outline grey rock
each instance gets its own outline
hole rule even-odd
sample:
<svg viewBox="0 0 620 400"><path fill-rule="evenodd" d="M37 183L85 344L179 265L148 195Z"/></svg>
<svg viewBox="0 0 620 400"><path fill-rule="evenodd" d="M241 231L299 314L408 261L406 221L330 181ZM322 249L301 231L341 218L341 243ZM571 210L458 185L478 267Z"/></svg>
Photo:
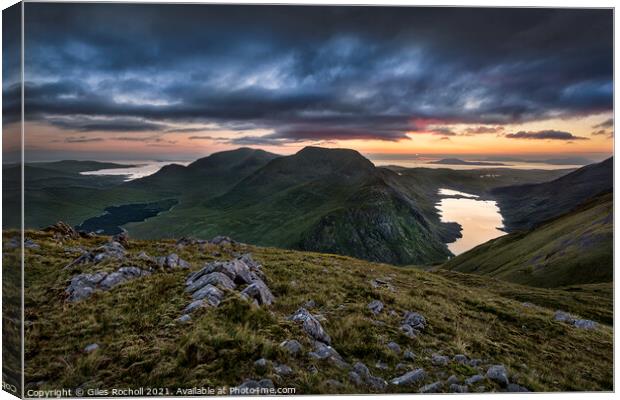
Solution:
<svg viewBox="0 0 620 400"><path fill-rule="evenodd" d="M350 381L354 384L358 386L361 386L363 382L360 376L356 372L352 371L351 371L348 373L348 377Z"/></svg>
<svg viewBox="0 0 620 400"><path fill-rule="evenodd" d="M375 367L382 370L386 370L390 368L389 367L387 363L381 362L380 361L375 364Z"/></svg>
<svg viewBox="0 0 620 400"><path fill-rule="evenodd" d="M468 387L465 385L451 384L449 387L449 391L452 393L468 393Z"/></svg>
<svg viewBox="0 0 620 400"><path fill-rule="evenodd" d="M191 316L187 314L185 314L183 315L176 320L180 322L181 323L189 323L191 320Z"/></svg>
<svg viewBox="0 0 620 400"><path fill-rule="evenodd" d="M436 381L436 382L428 384L419 389L419 393L435 393L439 392L442 388L444 384L440 381Z"/></svg>
<svg viewBox="0 0 620 400"><path fill-rule="evenodd" d="M267 389L271 389L275 388L275 387L273 383L270 379L262 379L258 381L258 383L259 387Z"/></svg>
<svg viewBox="0 0 620 400"><path fill-rule="evenodd" d="M371 375L370 371L366 365L361 362L357 362L353 365L352 370L355 372L363 379L370 377Z"/></svg>
<svg viewBox="0 0 620 400"><path fill-rule="evenodd" d="M460 383L460 382L459 378L455 375L451 375L447 380L446 383L449 385L456 384Z"/></svg>
<svg viewBox="0 0 620 400"><path fill-rule="evenodd" d="M473 385L482 381L485 379L483 375L477 374L478 375L474 375L466 379L465 382L468 385Z"/></svg>
<svg viewBox="0 0 620 400"><path fill-rule="evenodd" d="M372 390L379 391L384 391L388 384L385 380L379 377L373 376L371 376L367 378L366 383Z"/></svg>
<svg viewBox="0 0 620 400"><path fill-rule="evenodd" d="M398 363L395 367L395 368L397 371L406 370L410 369L410 365L408 364L402 363Z"/></svg>
<svg viewBox="0 0 620 400"><path fill-rule="evenodd" d="M370 283L371 287L375 289L384 288L388 289L392 291L394 290L393 286L388 282L386 280L377 278L370 281Z"/></svg>
<svg viewBox="0 0 620 400"><path fill-rule="evenodd" d="M383 310L384 306L382 302L378 300L374 300L368 304L368 308L374 315L378 314Z"/></svg>
<svg viewBox="0 0 620 400"><path fill-rule="evenodd" d="M197 310L205 305L205 300L200 299L202 300L196 300L192 302L187 306L186 305L185 309L182 311L187 314L191 313Z"/></svg>
<svg viewBox="0 0 620 400"><path fill-rule="evenodd" d="M224 296L224 293L216 287L210 284L207 284L197 291L193 293L192 298L195 300L205 300L210 306L217 307L220 303Z"/></svg>
<svg viewBox="0 0 620 400"><path fill-rule="evenodd" d="M425 317L420 314L416 312L406 312L404 318L402 322L403 325L408 325L412 328L419 331L424 330L427 323Z"/></svg>
<svg viewBox="0 0 620 400"><path fill-rule="evenodd" d="M403 353L403 357L405 360L409 360L411 361L415 360L416 356L415 355L412 351L407 350Z"/></svg>
<svg viewBox="0 0 620 400"><path fill-rule="evenodd" d="M506 392L530 392L530 390L525 387L522 386L514 383L509 383L506 388Z"/></svg>
<svg viewBox="0 0 620 400"><path fill-rule="evenodd" d="M444 366L445 366L448 364L449 358L446 356L439 355L437 354L433 354L431 360L433 365Z"/></svg>
<svg viewBox="0 0 620 400"><path fill-rule="evenodd" d="M34 240L27 238L24 241L24 247L28 249L39 249L40 247L41 246L34 241Z"/></svg>
<svg viewBox="0 0 620 400"><path fill-rule="evenodd" d="M492 365L488 370L486 375L488 379L494 381L504 388L509 384L508 375L506 369L503 365Z"/></svg>
<svg viewBox="0 0 620 400"><path fill-rule="evenodd" d="M422 369L416 369L396 378L392 379L390 383L398 386L411 385L416 383L425 379L426 375L425 371Z"/></svg>
<svg viewBox="0 0 620 400"><path fill-rule="evenodd" d="M306 301L303 305L303 307L308 308L316 308L316 303L313 299Z"/></svg>
<svg viewBox="0 0 620 400"><path fill-rule="evenodd" d="M126 278L122 273L118 272L113 272L106 276L106 277L100 284L103 289L109 289L125 281L127 279Z"/></svg>
<svg viewBox="0 0 620 400"><path fill-rule="evenodd" d="M210 244L219 245L230 245L237 242L234 241L234 240L227 236L217 236L208 241Z"/></svg>
<svg viewBox="0 0 620 400"><path fill-rule="evenodd" d="M344 369L348 368L349 366L335 349L330 346L318 341L315 343L315 347L314 351L309 353L308 355L313 358L321 360L326 360L330 362L334 365L339 368Z"/></svg>
<svg viewBox="0 0 620 400"><path fill-rule="evenodd" d="M241 294L243 297L255 300L260 305L271 305L275 300L275 298L265 283L261 279L257 278L241 292Z"/></svg>
<svg viewBox="0 0 620 400"><path fill-rule="evenodd" d="M394 342L391 342L387 344L387 347L392 351L397 354L399 354L401 353L401 349L399 345L398 344Z"/></svg>
<svg viewBox="0 0 620 400"><path fill-rule="evenodd" d="M468 363L469 366L476 367L481 364L482 364L482 360L480 359L470 359Z"/></svg>
<svg viewBox="0 0 620 400"><path fill-rule="evenodd" d="M329 389L334 390L339 390L344 389L344 385L341 382L334 379L329 379L325 381L324 380L323 385Z"/></svg>
<svg viewBox="0 0 620 400"><path fill-rule="evenodd" d="M453 361L454 361L460 364L466 364L468 360L467 356L466 356L462 354L458 354L453 357Z"/></svg>
<svg viewBox="0 0 620 400"><path fill-rule="evenodd" d="M562 322L566 322L570 323L573 321L573 317L568 313L560 310L557 310L554 315L554 320Z"/></svg>
<svg viewBox="0 0 620 400"><path fill-rule="evenodd" d="M597 323L591 320L581 319L576 319L572 322L574 326L579 329L592 330L597 328Z"/></svg>
<svg viewBox="0 0 620 400"><path fill-rule="evenodd" d="M486 386L482 385L478 386L477 386L475 390L477 391L475 392L482 393L487 391L487 390Z"/></svg>
<svg viewBox="0 0 620 400"><path fill-rule="evenodd" d="M407 324L402 324L400 328L400 329L407 337L412 338L412 339L416 337L419 332Z"/></svg>
<svg viewBox="0 0 620 400"><path fill-rule="evenodd" d="M234 282L226 275L222 273L218 272L213 272L206 275L202 276L198 279L192 282L186 289L187 292L192 293L205 286L209 284L215 286L225 289L234 289L236 286Z"/></svg>
<svg viewBox="0 0 620 400"><path fill-rule="evenodd" d="M327 344L331 344L331 339L320 323L312 314L302 307L298 309L295 313L287 318L293 321L302 323L302 327L307 334L313 338L319 341Z"/></svg>
<svg viewBox="0 0 620 400"><path fill-rule="evenodd" d="M268 360L264 358L260 358L254 362L254 366L259 369L265 369L269 366L269 362Z"/></svg>
<svg viewBox="0 0 620 400"><path fill-rule="evenodd" d="M294 372L293 371L289 366L284 364L281 364L274 367L274 369L275 373L281 376L287 376L292 374Z"/></svg>
<svg viewBox="0 0 620 400"><path fill-rule="evenodd" d="M93 343L88 345L84 348L84 351L85 353L89 353L94 351L100 348L99 344L95 343Z"/></svg>
<svg viewBox="0 0 620 400"><path fill-rule="evenodd" d="M280 347L284 348L287 352L293 355L299 354L299 353L303 351L302 345L301 345L299 341L293 339L291 340L286 340L280 344Z"/></svg>

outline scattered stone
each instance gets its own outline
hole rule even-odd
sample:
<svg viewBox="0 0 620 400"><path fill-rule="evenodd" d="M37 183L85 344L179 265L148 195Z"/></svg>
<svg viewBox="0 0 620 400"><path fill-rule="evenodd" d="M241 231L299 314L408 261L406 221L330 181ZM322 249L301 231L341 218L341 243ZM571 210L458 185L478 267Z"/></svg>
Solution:
<svg viewBox="0 0 620 400"><path fill-rule="evenodd" d="M388 364L380 361L375 364L375 367L382 370L386 370L390 368L389 367Z"/></svg>
<svg viewBox="0 0 620 400"><path fill-rule="evenodd" d="M306 301L303 305L303 307L308 308L316 308L316 303L313 299Z"/></svg>
<svg viewBox="0 0 620 400"><path fill-rule="evenodd" d="M433 354L432 357L431 362L432 360L433 365L444 366L445 366L448 364L449 358L446 356L439 355L437 354Z"/></svg>
<svg viewBox="0 0 620 400"><path fill-rule="evenodd" d="M321 360L326 360L330 362L339 368L344 369L348 368L349 366L335 349L330 346L323 343L318 340L315 344L315 348L313 352L307 353L310 357Z"/></svg>
<svg viewBox="0 0 620 400"><path fill-rule="evenodd" d="M562 322L566 322L571 323L573 319L571 315L570 314L560 310L557 310L554 315L554 320Z"/></svg>
<svg viewBox="0 0 620 400"><path fill-rule="evenodd" d="M351 369L355 372L361 377L364 378L371 376L370 370L368 368L364 363L360 362L356 362Z"/></svg>
<svg viewBox="0 0 620 400"><path fill-rule="evenodd" d="M354 371L350 371L348 375L349 380L354 384L358 386L361 386L363 382L362 383L362 378L355 372Z"/></svg>
<svg viewBox="0 0 620 400"><path fill-rule="evenodd" d="M202 245L206 243L206 241L204 240L194 238L190 237L181 237L178 241L177 239L176 245L177 247L182 248L186 246L197 245Z"/></svg>
<svg viewBox="0 0 620 400"><path fill-rule="evenodd" d="M408 350L403 353L403 358L406 360L411 360L411 361L415 360L416 357L415 354L411 351Z"/></svg>
<svg viewBox="0 0 620 400"><path fill-rule="evenodd" d="M84 352L86 353L90 353L100 348L99 344L95 343L93 343L88 345L84 348Z"/></svg>
<svg viewBox="0 0 620 400"><path fill-rule="evenodd" d="M425 317L418 313L414 312L406 312L402 323L410 326L416 330L424 330L426 325L426 321Z"/></svg>
<svg viewBox="0 0 620 400"><path fill-rule="evenodd" d="M573 324L576 328L581 329L591 330L597 328L597 323L591 320L579 319L574 319Z"/></svg>
<svg viewBox="0 0 620 400"><path fill-rule="evenodd" d="M188 306L184 307L186 308L182 311L187 314L191 313L201 308L205 305L205 300L199 299L201 300L196 300L191 303Z"/></svg>
<svg viewBox="0 0 620 400"><path fill-rule="evenodd" d="M80 274L73 277L65 291L70 301L78 301L89 297L97 290L108 290L124 282L143 276L149 275L149 272L135 267L121 267L116 272L108 273L107 272L87 273Z"/></svg>
<svg viewBox="0 0 620 400"><path fill-rule="evenodd" d="M205 285L205 286L193 293L192 298L195 300L199 301L204 299L208 304L214 307L218 306L224 297L224 293L216 287L210 284Z"/></svg>
<svg viewBox="0 0 620 400"><path fill-rule="evenodd" d="M408 364L402 363L398 363L395 367L396 370L398 371L402 370L406 370L410 369L410 366Z"/></svg>
<svg viewBox="0 0 620 400"><path fill-rule="evenodd" d="M376 315L380 313L383 310L384 306L382 302L378 300L374 300L368 304L368 308L372 313Z"/></svg>
<svg viewBox="0 0 620 400"><path fill-rule="evenodd" d="M236 395L252 395L261 394L263 390L267 390L272 389L275 387L273 383L270 379L263 379L259 381L249 379L246 380L232 391L231 390L231 394ZM269 391L264 393L269 394Z"/></svg>
<svg viewBox="0 0 620 400"><path fill-rule="evenodd" d="M183 315L176 320L180 322L181 323L189 323L191 320L191 316L187 314L185 314Z"/></svg>
<svg viewBox="0 0 620 400"><path fill-rule="evenodd" d="M482 360L480 359L470 359L468 363L470 365L468 366L476 367L482 363Z"/></svg>
<svg viewBox="0 0 620 400"><path fill-rule="evenodd" d="M126 247L128 246L129 242L128 243L129 235L128 233L125 229L121 228L121 232L113 236L112 239L115 242L117 242Z"/></svg>
<svg viewBox="0 0 620 400"><path fill-rule="evenodd" d="M459 378L455 375L451 375L447 380L446 383L449 385L456 384L460 383L460 382Z"/></svg>
<svg viewBox="0 0 620 400"><path fill-rule="evenodd" d="M344 388L344 385L340 382L336 380L332 379L328 379L323 383L326 388L333 390L340 390Z"/></svg>
<svg viewBox="0 0 620 400"><path fill-rule="evenodd" d="M275 300L275 298L265 283L261 280L258 277L254 282L247 286L241 293L242 296L246 298L253 299L257 302L258 305L271 305Z"/></svg>
<svg viewBox="0 0 620 400"><path fill-rule="evenodd" d="M481 393L483 393L487 391L487 390L486 386L482 385L481 385L477 387L476 388L476 392Z"/></svg>
<svg viewBox="0 0 620 400"><path fill-rule="evenodd" d="M275 366L274 370L276 374L280 375L281 376L287 376L292 374L294 372L293 371L289 366L284 364L280 364L280 365Z"/></svg>
<svg viewBox="0 0 620 400"><path fill-rule="evenodd" d="M373 390L378 391L383 391L387 386L387 382L381 378L373 376L370 372L366 365L360 362L356 362L352 368L353 372L361 378L361 380Z"/></svg>
<svg viewBox="0 0 620 400"><path fill-rule="evenodd" d="M387 347L392 351L397 354L397 355L401 353L401 349L399 345L398 344L394 342L391 342L387 344Z"/></svg>
<svg viewBox="0 0 620 400"><path fill-rule="evenodd" d="M305 308L301 307L292 315L287 319L297 322L301 322L304 330L308 335L315 339L319 341L327 344L331 344L331 340L330 336L326 333L319 321L308 311Z"/></svg>
<svg viewBox="0 0 620 400"><path fill-rule="evenodd" d="M30 249L39 249L40 247L41 246L31 239L27 238L26 238L24 241L24 247Z"/></svg>
<svg viewBox="0 0 620 400"><path fill-rule="evenodd" d="M509 382L507 373L506 368L502 365L492 365L488 370L486 376L491 380L497 382L500 386L505 387L507 386Z"/></svg>
<svg viewBox="0 0 620 400"><path fill-rule="evenodd" d="M473 385L482 381L485 379L483 375L477 374L478 375L474 375L466 379L465 382L468 385Z"/></svg>
<svg viewBox="0 0 620 400"><path fill-rule="evenodd" d="M411 327L410 325L404 324L400 326L400 328L403 333L408 337L412 339L413 339L416 337L419 332Z"/></svg>
<svg viewBox="0 0 620 400"><path fill-rule="evenodd" d="M452 393L468 393L468 387L464 385L452 384L451 384L449 388L449 391Z"/></svg>
<svg viewBox="0 0 620 400"><path fill-rule="evenodd" d="M442 381L438 381L424 386L419 390L419 393L436 393L440 391L443 385Z"/></svg>
<svg viewBox="0 0 620 400"><path fill-rule="evenodd" d="M411 385L420 381L422 381L426 376L426 372L422 369L416 369L396 378L392 379L390 383L398 386Z"/></svg>
<svg viewBox="0 0 620 400"><path fill-rule="evenodd" d="M377 278L370 281L370 284L372 288L376 289L381 288L385 288L393 291L394 290L391 284L385 280Z"/></svg>
<svg viewBox="0 0 620 400"><path fill-rule="evenodd" d="M466 364L468 360L468 359L465 355L461 354L458 354L453 357L453 361L454 361L460 364Z"/></svg>
<svg viewBox="0 0 620 400"><path fill-rule="evenodd" d="M46 232L51 232L59 235L65 238L73 239L77 239L80 237L77 231L73 227L62 221L57 222L57 223L47 227L42 230Z"/></svg>
<svg viewBox="0 0 620 400"><path fill-rule="evenodd" d="M280 347L284 348L287 352L293 355L295 355L299 353L303 350L302 346L299 341L292 339L294 340L286 340L280 344Z"/></svg>
<svg viewBox="0 0 620 400"><path fill-rule="evenodd" d="M219 245L230 245L236 243L234 240L227 236L217 236L208 241L210 244Z"/></svg>
<svg viewBox="0 0 620 400"><path fill-rule="evenodd" d="M174 269L179 268L186 269L190 268L190 264L186 261L182 259L175 253L172 253L167 256L157 257L155 260L157 264L160 268L170 269Z"/></svg>
<svg viewBox="0 0 620 400"><path fill-rule="evenodd" d="M202 276L198 279L189 283L186 289L187 292L192 293L209 284L210 285L217 286L223 289L234 289L236 286L234 282L226 275L222 273L218 272L213 272L206 275Z"/></svg>
<svg viewBox="0 0 620 400"><path fill-rule="evenodd" d="M260 358L254 362L254 366L257 368L261 369L265 369L268 367L269 363L269 361L268 360L264 358Z"/></svg>
<svg viewBox="0 0 620 400"><path fill-rule="evenodd" d="M525 387L519 385L514 383L509 383L506 388L506 392L529 392L530 390Z"/></svg>

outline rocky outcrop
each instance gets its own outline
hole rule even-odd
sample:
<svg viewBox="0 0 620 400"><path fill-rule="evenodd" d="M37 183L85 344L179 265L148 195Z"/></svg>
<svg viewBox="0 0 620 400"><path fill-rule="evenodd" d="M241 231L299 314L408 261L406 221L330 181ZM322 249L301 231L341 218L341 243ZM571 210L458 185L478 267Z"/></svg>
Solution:
<svg viewBox="0 0 620 400"><path fill-rule="evenodd" d="M405 314L400 327L401 331L407 336L413 338L417 336L421 331L425 329L426 325L426 321L425 317L420 314L416 312L407 311Z"/></svg>
<svg viewBox="0 0 620 400"><path fill-rule="evenodd" d="M316 340L327 344L331 344L331 338L323 328L321 324L318 319L307 310L305 308L301 307L292 315L288 319L302 324L303 330L311 337Z"/></svg>
<svg viewBox="0 0 620 400"><path fill-rule="evenodd" d="M401 376L394 378L390 381L390 384L400 386L411 385L421 381L425 379L426 375L424 369L419 369L413 370Z"/></svg>
<svg viewBox="0 0 620 400"><path fill-rule="evenodd" d="M575 327L575 328L589 330L597 329L598 326L597 323L591 320L577 318L566 312L559 310L554 313L554 320L557 321L566 323Z"/></svg>
<svg viewBox="0 0 620 400"><path fill-rule="evenodd" d="M80 235L73 227L62 221L56 223L43 229L44 232L52 232L56 236L58 236L64 239L79 239Z"/></svg>
<svg viewBox="0 0 620 400"><path fill-rule="evenodd" d="M383 310L384 306L382 302L378 300L374 300L368 304L368 308L372 313L376 315L380 313Z"/></svg>
<svg viewBox="0 0 620 400"><path fill-rule="evenodd" d="M150 272L136 267L128 266L120 267L117 271L110 273L106 272L86 273L80 274L73 277L65 291L69 301L78 301L90 297L95 291L100 290L106 291L122 283L150 274Z"/></svg>
<svg viewBox="0 0 620 400"><path fill-rule="evenodd" d="M112 241L93 249L83 254L65 267L67 269L76 265L87 263L92 263L96 264L108 260L113 260L120 261L124 259L126 255L126 251L123 245L118 242Z"/></svg>

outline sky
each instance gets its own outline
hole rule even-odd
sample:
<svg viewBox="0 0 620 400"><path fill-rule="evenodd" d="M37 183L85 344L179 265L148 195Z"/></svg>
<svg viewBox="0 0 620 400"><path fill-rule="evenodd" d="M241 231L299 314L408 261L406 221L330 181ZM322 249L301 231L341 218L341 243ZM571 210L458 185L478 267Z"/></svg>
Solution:
<svg viewBox="0 0 620 400"><path fill-rule="evenodd" d="M289 155L308 145L353 148L365 154L486 154L490 155L583 154L610 154L613 150L613 19L612 10L360 7L246 6L208 5L25 3L25 127L27 159L193 159L221 150L247 146ZM3 85L4 99L16 99L19 78L5 73ZM15 125L19 117L19 102L4 102L5 125Z"/></svg>

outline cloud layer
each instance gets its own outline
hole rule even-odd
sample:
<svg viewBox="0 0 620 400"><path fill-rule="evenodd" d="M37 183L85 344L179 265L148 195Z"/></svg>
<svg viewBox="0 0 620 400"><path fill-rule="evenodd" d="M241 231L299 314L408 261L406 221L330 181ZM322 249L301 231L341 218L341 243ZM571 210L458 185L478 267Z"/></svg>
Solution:
<svg viewBox="0 0 620 400"><path fill-rule="evenodd" d="M408 138L407 134L426 130L443 137L456 135L448 128L428 129L428 120L436 126L464 123L481 125L465 134L502 133L501 125L559 117L588 115L612 110L613 69L612 14L611 10L330 7L27 3L26 8L26 119L41 121L72 132L71 140L87 140L90 132L136 135L146 132L198 132L216 128L239 132L233 144L274 144L344 139L396 141ZM584 140L567 132L543 131L506 134L510 138L565 140ZM19 104L9 102L4 109L7 116L18 115ZM9 81L2 89L9 99L19 89ZM257 129L269 131L265 136L251 133Z"/></svg>

